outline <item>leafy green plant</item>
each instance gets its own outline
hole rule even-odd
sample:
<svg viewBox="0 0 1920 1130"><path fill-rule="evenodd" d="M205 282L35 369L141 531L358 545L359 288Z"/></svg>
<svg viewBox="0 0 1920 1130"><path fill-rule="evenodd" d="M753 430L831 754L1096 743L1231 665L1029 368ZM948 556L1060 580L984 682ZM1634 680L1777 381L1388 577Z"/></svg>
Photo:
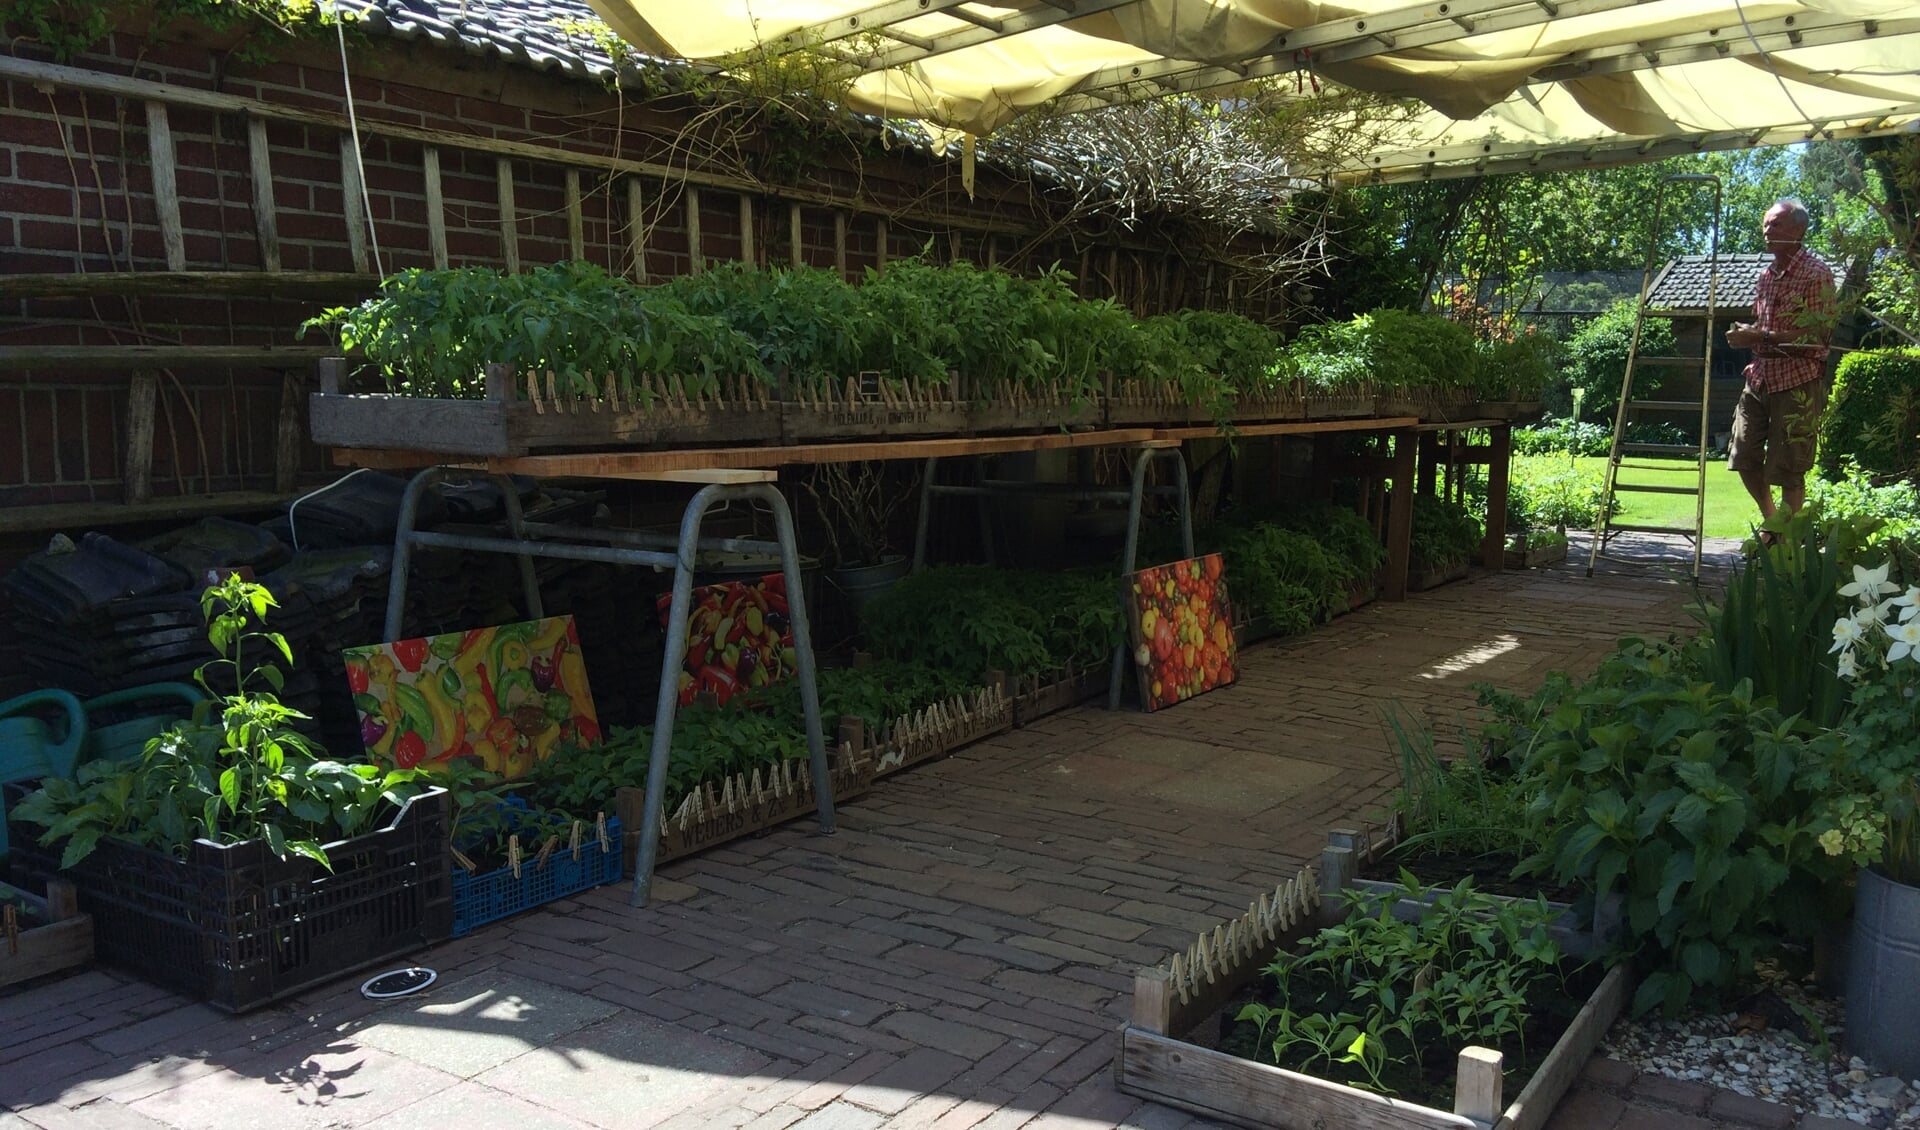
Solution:
<svg viewBox="0 0 1920 1130"><path fill-rule="evenodd" d="M1447 570L1469 563L1478 551L1483 534L1481 525L1461 503L1428 495L1416 495L1413 500L1412 528L1410 558L1417 570Z"/></svg>
<svg viewBox="0 0 1920 1130"><path fill-rule="evenodd" d="M1853 352L1843 357L1836 370L1829 407L1823 419L1817 466L1823 479L1838 479L1850 460L1872 476L1909 475L1920 469L1920 348Z"/></svg>
<svg viewBox="0 0 1920 1130"><path fill-rule="evenodd" d="M905 662L916 662L946 669L976 681L990 669L1010 673L1051 672L1070 665L1086 667L1104 660L1119 642L1121 627L1116 582L1112 576L1090 573L1047 574L968 565L928 569L907 578L873 599L863 614L863 633L875 654Z"/></svg>
<svg viewBox="0 0 1920 1130"><path fill-rule="evenodd" d="M1559 361L1559 346L1553 337L1528 326L1508 338L1483 338L1477 343L1478 361L1476 389L1486 399L1537 400L1557 372Z"/></svg>
<svg viewBox="0 0 1920 1130"><path fill-rule="evenodd" d="M92 762L81 764L73 781L50 777L13 810L17 819L45 827L42 844L65 843L61 867L71 867L87 857L102 838L108 837L182 856L196 838L224 844L263 840L277 857L303 856L327 866L326 842L361 833L381 810L398 806L424 789L420 773L332 761L291 726L305 716L283 705L258 683L278 690L284 678L276 667L252 660L265 645L291 663L291 650L280 634L250 629L276 604L266 589L234 576L206 590L201 599L211 643L223 657L205 664L195 676L211 697L187 719L150 741L137 762ZM231 678L232 693L218 693L215 684Z"/></svg>
<svg viewBox="0 0 1920 1130"><path fill-rule="evenodd" d="M1508 530L1590 529L1598 523L1604 489L1603 471L1598 468L1583 468L1554 457L1519 457L1510 464L1507 519ZM1616 498L1613 508L1618 511L1619 503Z"/></svg>
<svg viewBox="0 0 1920 1130"><path fill-rule="evenodd" d="M1600 316L1586 323L1565 342L1562 354L1562 378L1567 388L1584 390L1581 417L1601 424L1610 433L1617 409L1627 356L1630 350L1638 300L1637 296L1621 299ZM1639 353L1643 356L1668 356L1673 354L1673 328L1667 319L1648 319L1643 326Z"/></svg>
<svg viewBox="0 0 1920 1130"><path fill-rule="evenodd" d="M1920 486L1910 479L1898 479L1879 484L1851 457L1843 460L1839 477L1832 480L1816 477L1807 482L1808 500L1828 519L1860 523L1876 520L1881 524L1868 537L1869 545L1920 543Z"/></svg>
<svg viewBox="0 0 1920 1130"><path fill-rule="evenodd" d="M1322 391L1345 390L1370 386L1400 390L1428 387L1472 390L1478 387L1480 359L1470 327L1443 317L1383 307L1343 323L1330 323L1305 327L1288 350L1284 363L1287 372L1302 377L1310 388Z"/></svg>
<svg viewBox="0 0 1920 1130"><path fill-rule="evenodd" d="M1526 815L1531 796L1526 783L1489 765L1476 743L1466 741L1466 755L1450 764L1440 759L1431 730L1411 723L1397 707L1384 714L1389 742L1397 754L1402 779L1393 804L1402 824L1402 837L1395 851L1411 858L1428 853L1519 858L1535 851L1538 841Z"/></svg>

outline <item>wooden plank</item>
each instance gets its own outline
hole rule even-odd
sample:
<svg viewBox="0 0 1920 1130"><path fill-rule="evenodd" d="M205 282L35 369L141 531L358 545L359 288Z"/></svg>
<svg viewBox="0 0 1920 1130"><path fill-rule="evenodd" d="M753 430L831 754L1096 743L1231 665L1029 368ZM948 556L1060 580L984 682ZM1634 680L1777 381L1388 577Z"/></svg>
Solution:
<svg viewBox="0 0 1920 1130"><path fill-rule="evenodd" d="M306 443L302 421L301 409L305 396L306 374L299 370L289 370L283 374L276 432L274 488L276 492L291 492L296 484Z"/></svg>
<svg viewBox="0 0 1920 1130"><path fill-rule="evenodd" d="M1173 1035L1171 1024L1174 996L1171 973L1163 967L1141 968L1135 975L1131 1026L1159 1035Z"/></svg>
<svg viewBox="0 0 1920 1130"><path fill-rule="evenodd" d="M1556 1105L1577 1078L1608 1029L1626 1005L1632 986L1631 975L1626 964L1613 968L1566 1029L1547 1057L1496 1125L1495 1130L1541 1130Z"/></svg>
<svg viewBox="0 0 1920 1130"><path fill-rule="evenodd" d="M877 265L883 269L887 263L889 255L889 225L886 216L880 216L875 219L877 239L876 248Z"/></svg>
<svg viewBox="0 0 1920 1130"><path fill-rule="evenodd" d="M340 137L341 173L343 193L342 215L345 223L351 259L355 271L365 273L372 269L367 228L368 219L358 151L351 132L343 132Z"/></svg>
<svg viewBox="0 0 1920 1130"><path fill-rule="evenodd" d="M836 210L834 214L834 263L837 274L845 281L848 268L847 217L845 212Z"/></svg>
<svg viewBox="0 0 1920 1130"><path fill-rule="evenodd" d="M1241 437L1296 435L1335 432L1395 430L1415 425L1418 421L1413 417L1387 417L1383 418L1356 418L1266 423L1235 426L1234 431ZM1155 437L1176 440L1218 438L1223 434L1217 426L1155 428Z"/></svg>
<svg viewBox="0 0 1920 1130"><path fill-rule="evenodd" d="M440 149L429 144L423 148L423 171L425 204L428 224L428 243L434 269L445 270L449 264L445 208L442 183Z"/></svg>
<svg viewBox="0 0 1920 1130"><path fill-rule="evenodd" d="M0 300L43 297L135 297L183 294L265 296L352 296L374 292L380 277L371 273L336 272L231 270L225 271L46 273L0 274Z"/></svg>
<svg viewBox="0 0 1920 1130"><path fill-rule="evenodd" d="M496 160L496 189L499 214L499 223L505 267L508 273L519 273L520 267L517 226L517 213L511 160L503 156Z"/></svg>
<svg viewBox="0 0 1920 1130"><path fill-rule="evenodd" d="M631 176L626 179L626 196L629 243L629 248L633 263L632 273L635 281L643 285L648 281L646 238L646 228L643 219L644 191L639 177Z"/></svg>
<svg viewBox="0 0 1920 1130"><path fill-rule="evenodd" d="M1394 601L1404 600L1407 594L1412 525L1413 498L1415 489L1417 447L1412 430L1402 429L1394 432L1394 471L1392 477L1393 504L1389 516L1387 543L1388 557L1381 596L1383 600Z"/></svg>
<svg viewBox="0 0 1920 1130"><path fill-rule="evenodd" d="M1465 430L1482 430L1502 426L1510 426L1512 421L1494 418L1478 418L1464 421L1437 421L1420 423L1415 427L1418 432L1449 432Z"/></svg>
<svg viewBox="0 0 1920 1130"><path fill-rule="evenodd" d="M0 346L0 371L30 369L46 367L112 369L162 368L184 366L249 366L267 368L305 368L321 358L340 352L336 346L112 346Z"/></svg>
<svg viewBox="0 0 1920 1130"><path fill-rule="evenodd" d="M22 931L17 938L17 952L10 953L4 942L0 942L0 986L11 985L89 962L94 955L93 921L90 915L82 915Z"/></svg>
<svg viewBox="0 0 1920 1130"><path fill-rule="evenodd" d="M670 470L625 473L614 477L626 480L703 484L733 484L772 483L778 481L778 469L720 468L704 469Z"/></svg>
<svg viewBox="0 0 1920 1130"><path fill-rule="evenodd" d="M565 199L569 238L569 257L575 261L585 260L584 225L580 170L568 167L565 171Z"/></svg>
<svg viewBox="0 0 1920 1130"><path fill-rule="evenodd" d="M739 196L739 212L741 255L741 261L750 266L758 264L755 244L753 196L744 193Z"/></svg>
<svg viewBox="0 0 1920 1130"><path fill-rule="evenodd" d="M990 270L996 267L998 263L998 237L990 232L983 236L985 244L985 265Z"/></svg>
<svg viewBox="0 0 1920 1130"><path fill-rule="evenodd" d="M490 400L417 399L401 405L410 398L379 394L365 395L314 393L309 397L309 426L313 442L327 446L401 447L438 454L427 461L444 461L445 456L515 455L525 450L511 445L507 431L505 402Z"/></svg>
<svg viewBox="0 0 1920 1130"><path fill-rule="evenodd" d="M122 476L125 502L136 505L145 502L151 497L152 481L152 457L157 396L157 374L145 370L132 373L129 391L127 450Z"/></svg>
<svg viewBox="0 0 1920 1130"><path fill-rule="evenodd" d="M688 248L690 273L698 274L704 270L701 233L699 191L694 185L687 185L684 190L684 224Z"/></svg>
<svg viewBox="0 0 1920 1130"><path fill-rule="evenodd" d="M184 270L186 266L185 250L176 179L176 153L170 130L167 106L163 101L151 100L145 103L152 179L156 210L168 269L174 271Z"/></svg>
<svg viewBox="0 0 1920 1130"><path fill-rule="evenodd" d="M797 201L789 204L789 257L792 267L799 268L805 266L803 243L802 207Z"/></svg>
<svg viewBox="0 0 1920 1130"><path fill-rule="evenodd" d="M1502 1117L1503 1055L1499 1050L1470 1046L1460 1051L1457 1058L1454 1113L1490 1125Z"/></svg>
<svg viewBox="0 0 1920 1130"><path fill-rule="evenodd" d="M1511 450L1511 424L1502 424L1491 428L1491 449L1487 456L1487 473L1488 511L1482 550L1482 564L1489 569L1497 572L1504 567Z"/></svg>
<svg viewBox="0 0 1920 1130"><path fill-rule="evenodd" d="M762 468L823 463L938 457L1140 444L1153 440L1150 429L1122 429L1073 433L858 442L803 445L567 454L490 458L486 463L490 471L541 476L611 477L634 472L742 467ZM341 448L333 453L337 466L416 467L444 461L444 457L398 444L385 448Z"/></svg>
<svg viewBox="0 0 1920 1130"><path fill-rule="evenodd" d="M1255 1130L1479 1130L1479 1125L1464 1117L1377 1095L1129 1027L1122 1032L1116 1084L1120 1091Z"/></svg>
<svg viewBox="0 0 1920 1130"><path fill-rule="evenodd" d="M96 528L135 523L153 523L189 520L213 514L233 514L264 513L282 508L291 500L291 496L267 491L237 491L174 497L161 497L136 505L114 502L60 503L29 506L0 507L0 533L22 533L81 528Z"/></svg>
<svg viewBox="0 0 1920 1130"><path fill-rule="evenodd" d="M270 153L265 121L256 115L249 115L247 122L251 187L256 232L263 271L280 272L282 263L277 233L276 211Z"/></svg>

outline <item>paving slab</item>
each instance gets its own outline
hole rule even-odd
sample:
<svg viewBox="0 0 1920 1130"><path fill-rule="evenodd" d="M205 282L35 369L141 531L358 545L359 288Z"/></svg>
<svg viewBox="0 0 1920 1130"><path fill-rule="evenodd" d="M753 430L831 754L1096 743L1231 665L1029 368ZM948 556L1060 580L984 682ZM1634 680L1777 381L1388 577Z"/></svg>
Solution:
<svg viewBox="0 0 1920 1130"><path fill-rule="evenodd" d="M358 1043L468 1079L620 1011L618 1005L496 969L467 977L443 988L437 984L421 995L392 1003L378 1018L354 1031Z"/></svg>

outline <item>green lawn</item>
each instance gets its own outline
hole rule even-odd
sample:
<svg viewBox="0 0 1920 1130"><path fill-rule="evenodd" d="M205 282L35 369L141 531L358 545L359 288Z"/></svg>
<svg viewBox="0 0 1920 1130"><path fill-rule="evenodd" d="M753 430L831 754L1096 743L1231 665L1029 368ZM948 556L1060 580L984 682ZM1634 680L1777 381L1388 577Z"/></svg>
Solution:
<svg viewBox="0 0 1920 1130"><path fill-rule="evenodd" d="M1724 458L1710 459L1706 471L1706 505L1704 531L1708 537L1744 538L1750 536L1753 525L1758 522L1758 509L1736 475L1727 469ZM1696 496L1629 492L1619 492L1621 511L1615 522L1692 527ZM1637 455L1624 461L1634 465L1622 469L1619 482L1676 486L1693 486L1697 476L1692 461L1657 459ZM1572 461L1583 472L1603 482L1606 460L1605 456L1580 457ZM1565 461L1564 456L1518 457L1543 463L1554 460ZM1647 464L1674 463L1673 469L1641 469Z"/></svg>

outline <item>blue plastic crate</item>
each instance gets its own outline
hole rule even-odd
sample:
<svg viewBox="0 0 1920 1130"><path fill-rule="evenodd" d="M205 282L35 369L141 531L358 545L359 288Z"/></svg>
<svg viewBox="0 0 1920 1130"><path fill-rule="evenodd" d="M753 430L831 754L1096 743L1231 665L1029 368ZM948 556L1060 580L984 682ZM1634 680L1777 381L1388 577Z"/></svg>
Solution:
<svg viewBox="0 0 1920 1130"><path fill-rule="evenodd" d="M455 864L452 869L453 936L463 936L480 926L602 884L619 880L623 875L622 827L617 817L607 817L607 843L604 852L592 826L584 827L578 856L564 843L556 847L542 866L537 860L538 843L529 844L518 878L508 866L476 874ZM533 815L520 798L508 798L502 803Z"/></svg>

